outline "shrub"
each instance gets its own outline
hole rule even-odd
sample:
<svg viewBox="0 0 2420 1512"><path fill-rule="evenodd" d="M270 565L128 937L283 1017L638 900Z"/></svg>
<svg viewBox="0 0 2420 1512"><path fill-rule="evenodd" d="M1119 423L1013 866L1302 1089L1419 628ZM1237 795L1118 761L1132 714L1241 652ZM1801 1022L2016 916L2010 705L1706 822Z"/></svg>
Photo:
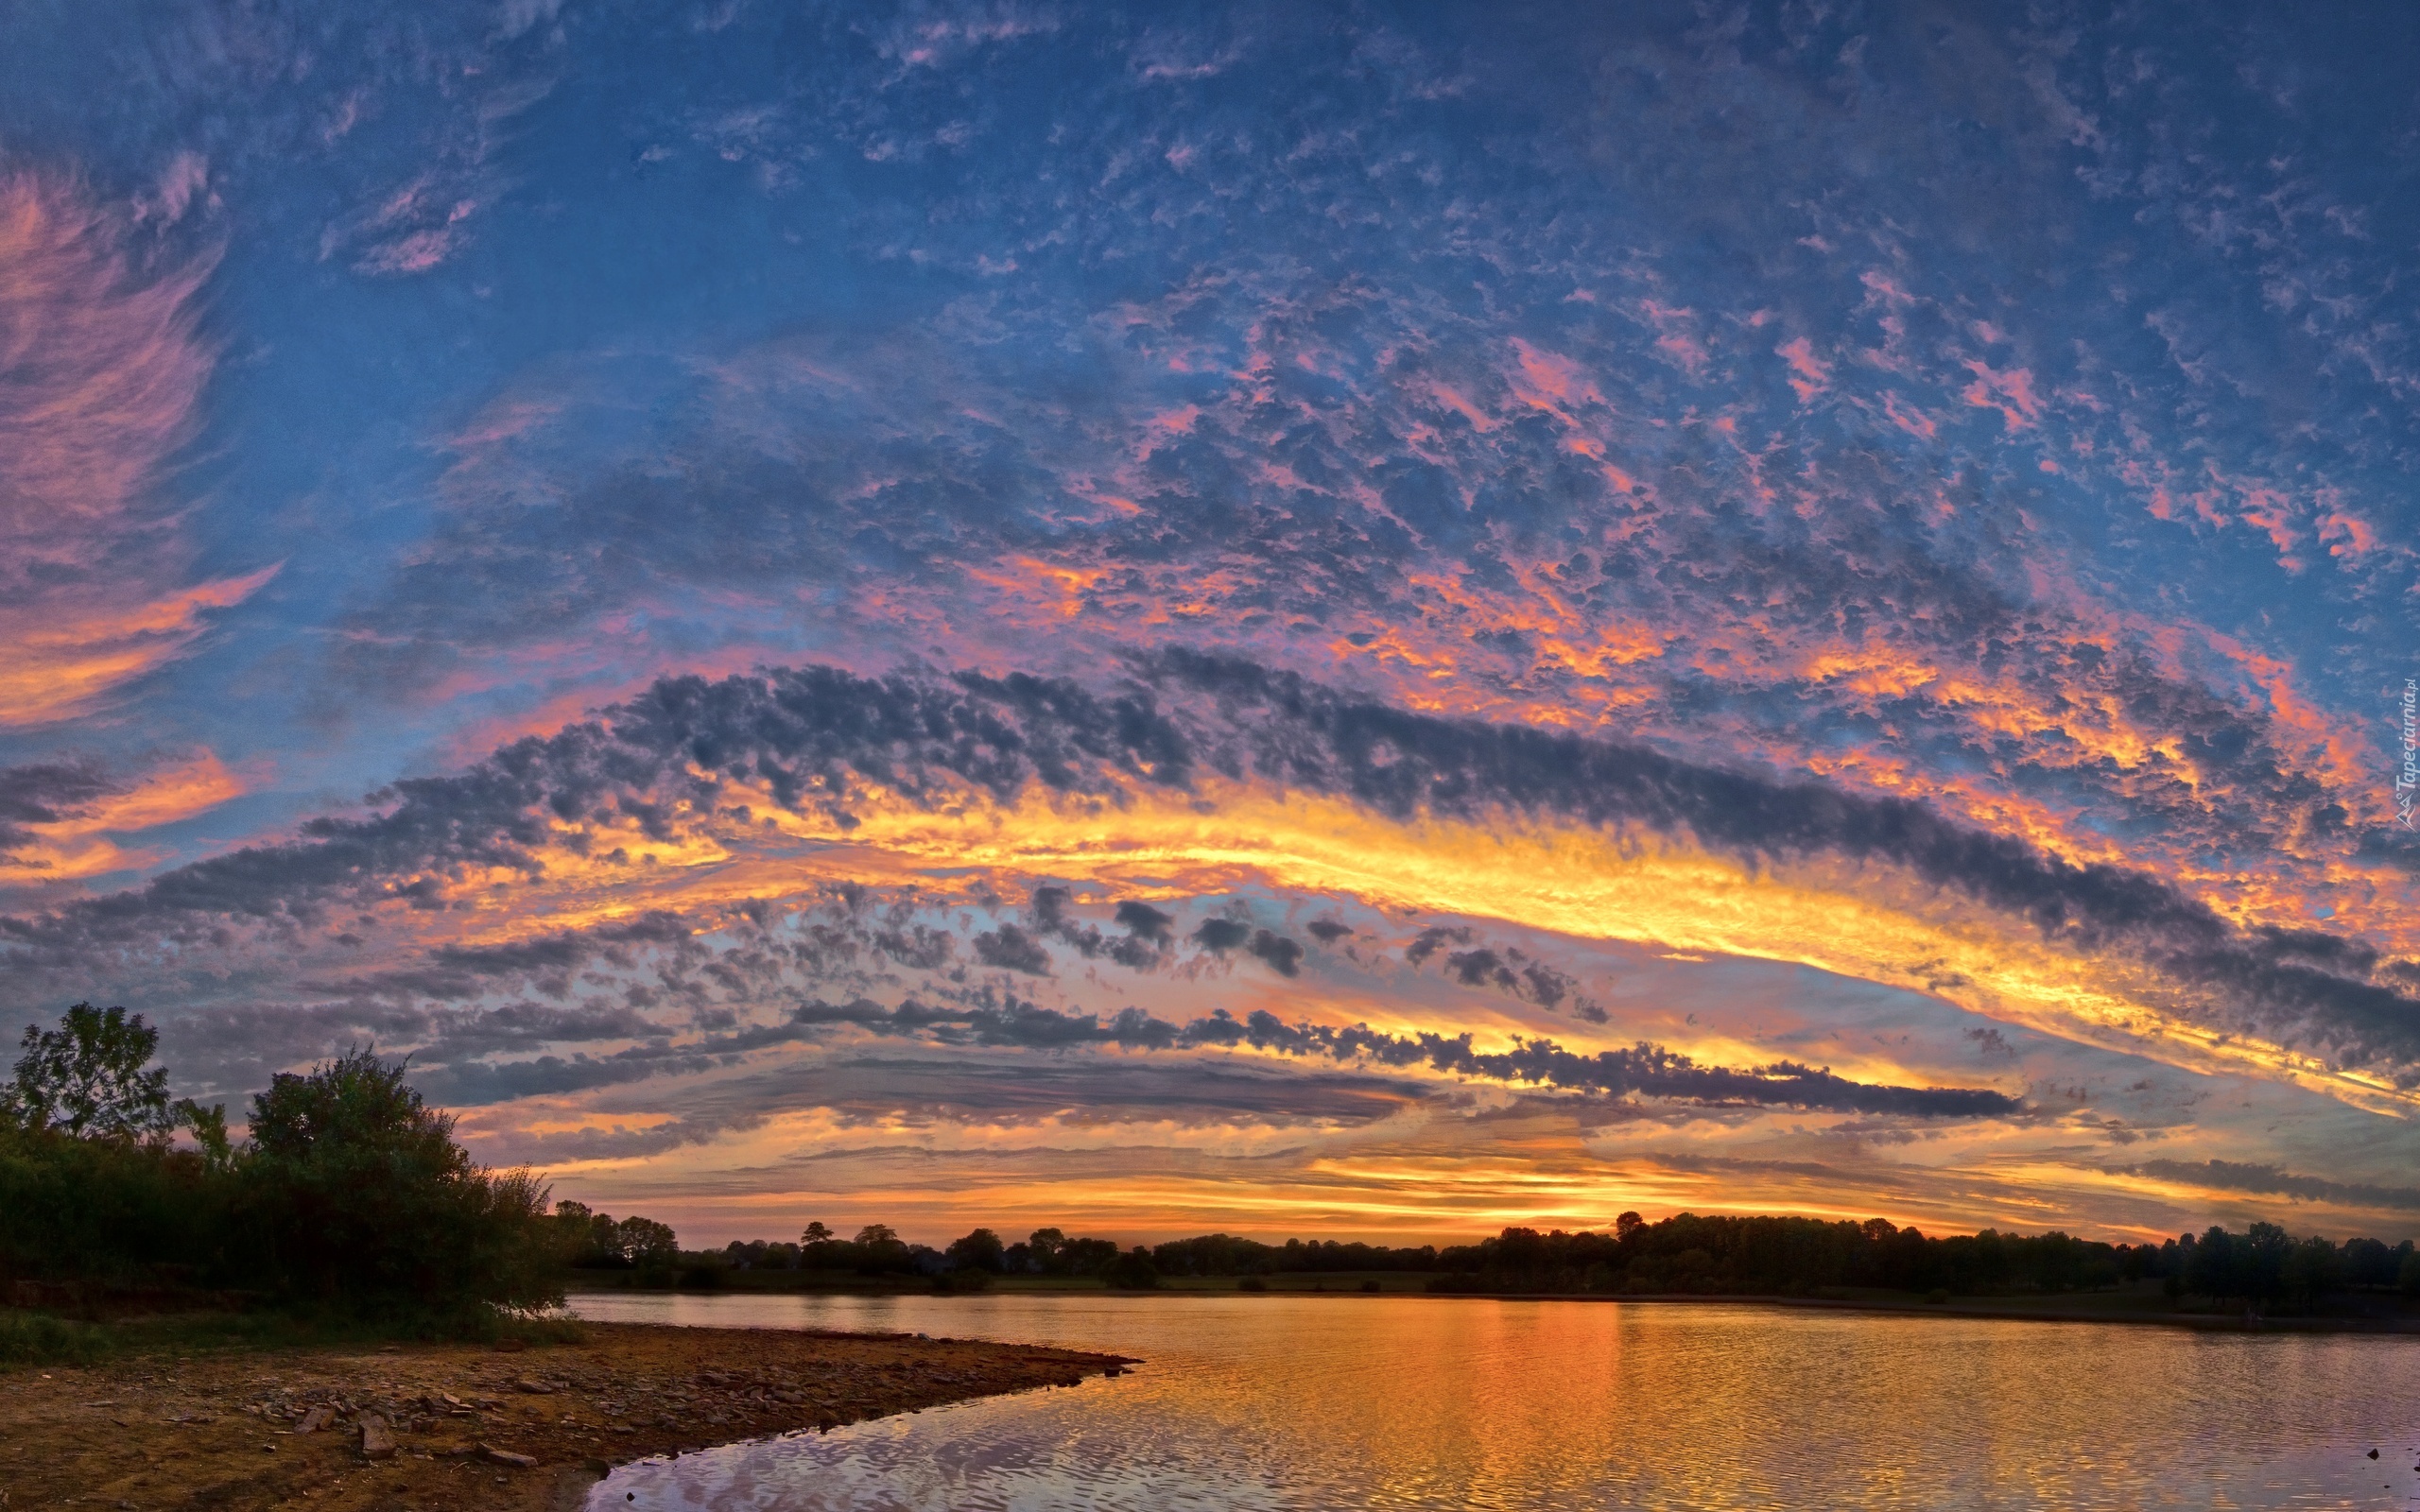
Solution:
<svg viewBox="0 0 2420 1512"><path fill-rule="evenodd" d="M527 1312L562 1302L560 1245L546 1216L545 1188L526 1172L495 1173L477 1166L453 1140L454 1118L431 1108L404 1080L404 1067L360 1048L302 1075L281 1074L252 1103L251 1145L240 1168L243 1212L265 1247L264 1268L281 1294L357 1313L475 1311L483 1306Z"/></svg>

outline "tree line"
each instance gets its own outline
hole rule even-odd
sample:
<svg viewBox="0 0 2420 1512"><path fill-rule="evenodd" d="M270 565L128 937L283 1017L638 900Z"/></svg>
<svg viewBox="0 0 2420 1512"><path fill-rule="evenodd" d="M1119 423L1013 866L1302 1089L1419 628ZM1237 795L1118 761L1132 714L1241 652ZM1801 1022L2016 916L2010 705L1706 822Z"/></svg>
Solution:
<svg viewBox="0 0 2420 1512"><path fill-rule="evenodd" d="M1965 1296L2074 1293L2153 1280L2171 1298L2290 1311L2348 1292L2420 1296L2420 1255L2411 1242L2295 1237L2274 1223L2256 1223L2240 1235L2220 1227L2154 1244L2111 1244L2054 1231L2034 1236L1996 1231L1934 1237L1878 1218L1860 1223L1796 1217L1677 1215L1652 1223L1624 1212L1610 1231L1547 1231L1517 1227L1470 1245L1397 1246L1295 1238L1275 1245L1219 1232L1125 1249L1106 1239L1071 1239L1053 1227L1011 1245L984 1227L941 1247L908 1244L890 1226L870 1225L847 1241L817 1222L797 1242L739 1242L692 1258L713 1267L972 1279L978 1276L1096 1277L1118 1285L1150 1285L1167 1277L1263 1278L1284 1274L1423 1272L1431 1292L1483 1294L1668 1294L1801 1296L1857 1289Z"/></svg>
<svg viewBox="0 0 2420 1512"><path fill-rule="evenodd" d="M0 1282L27 1283L36 1297L193 1297L199 1294L355 1314L464 1320L561 1302L567 1228L546 1211L547 1189L528 1174L481 1168L454 1139L455 1118L427 1105L406 1081L405 1065L357 1048L302 1074L281 1074L251 1104L247 1137L231 1140L224 1109L170 1098L165 1071L150 1066L159 1035L140 1015L78 1004L54 1029L26 1028L12 1075L0 1093Z"/></svg>
<svg viewBox="0 0 2420 1512"><path fill-rule="evenodd" d="M1013 1243L981 1227L940 1247L911 1243L878 1222L845 1238L818 1221L788 1241L733 1242L719 1250L683 1251L669 1225L559 1201L531 1174L482 1168L454 1141L454 1116L426 1106L399 1063L357 1048L302 1074L280 1074L251 1103L245 1139L231 1139L225 1110L170 1097L165 1071L150 1066L159 1036L139 1015L77 1004L53 1030L27 1027L0 1109L0 1280L128 1294L213 1291L298 1307L434 1317L539 1310L561 1302L575 1271L631 1271L644 1283L709 1285L735 1268L925 1279L947 1290L976 1290L1006 1276L1089 1278L1118 1288L1149 1288L1170 1277L1235 1277L1250 1286L1273 1274L1415 1272L1438 1293L1793 1295L1860 1288L1942 1295L2059 1294L2155 1280L2169 1297L2271 1309L2308 1308L2346 1292L2420 1294L2420 1256L2412 1243L2295 1236L2269 1222L2135 1246L2081 1239L2065 1233L1931 1235L1886 1222L1681 1214L1652 1223L1624 1212L1609 1231L1511 1228L1471 1245L1402 1246L1294 1238L1278 1246L1221 1232L1134 1246L1046 1226Z"/></svg>
<svg viewBox="0 0 2420 1512"><path fill-rule="evenodd" d="M1985 1230L1966 1235L1932 1236L1876 1218L1862 1223L1794 1217L1677 1215L1654 1224L1624 1212L1610 1232L1507 1228L1495 1238L1439 1251L1436 1291L1492 1292L1702 1293L1711 1295L1807 1295L1826 1289L1872 1289L1968 1296L2072 1293L2156 1280L2168 1297L2268 1308L2309 1308L2332 1294L2394 1291L2420 1297L2420 1254L2409 1239L2393 1247L2376 1239L2295 1238L2274 1223L2255 1223L2241 1235L2215 1226L2203 1234L2134 1245L2085 1240L2058 1231L2031 1236Z"/></svg>

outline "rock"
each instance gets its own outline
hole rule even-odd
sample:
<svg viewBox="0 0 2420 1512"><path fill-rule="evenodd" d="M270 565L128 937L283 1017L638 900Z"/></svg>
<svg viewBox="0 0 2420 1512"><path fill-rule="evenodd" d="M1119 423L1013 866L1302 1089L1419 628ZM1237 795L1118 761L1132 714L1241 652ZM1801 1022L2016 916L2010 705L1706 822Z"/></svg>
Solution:
<svg viewBox="0 0 2420 1512"><path fill-rule="evenodd" d="M294 1430L298 1434L310 1434L327 1427L334 1415L332 1409L323 1404L311 1407Z"/></svg>
<svg viewBox="0 0 2420 1512"><path fill-rule="evenodd" d="M358 1419L360 1452L365 1458L375 1460L391 1459L396 1452L396 1443L384 1418L376 1413L363 1413Z"/></svg>
<svg viewBox="0 0 2420 1512"><path fill-rule="evenodd" d="M524 1377L515 1381L515 1388L522 1392L536 1395L551 1395L555 1389L550 1383L531 1378Z"/></svg>
<svg viewBox="0 0 2420 1512"><path fill-rule="evenodd" d="M2379 1451L2374 1448L2367 1452L2367 1457L2373 1460L2377 1460L2380 1456Z"/></svg>
<svg viewBox="0 0 2420 1512"><path fill-rule="evenodd" d="M528 1455L498 1449L483 1444L477 1448L478 1456L487 1462L515 1469L533 1469L537 1464L536 1458Z"/></svg>

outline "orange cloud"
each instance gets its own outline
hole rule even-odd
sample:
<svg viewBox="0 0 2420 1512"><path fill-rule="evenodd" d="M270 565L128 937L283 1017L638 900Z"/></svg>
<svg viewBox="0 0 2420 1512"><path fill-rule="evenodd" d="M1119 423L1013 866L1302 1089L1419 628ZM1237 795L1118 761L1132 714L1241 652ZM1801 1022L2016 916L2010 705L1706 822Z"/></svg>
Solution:
<svg viewBox="0 0 2420 1512"><path fill-rule="evenodd" d="M116 839L198 816L247 791L250 783L213 753L207 752L147 773L130 789L99 798L51 821L28 825L33 842L0 855L0 876L31 872L44 881L79 879L147 865L165 858L163 850L121 848Z"/></svg>

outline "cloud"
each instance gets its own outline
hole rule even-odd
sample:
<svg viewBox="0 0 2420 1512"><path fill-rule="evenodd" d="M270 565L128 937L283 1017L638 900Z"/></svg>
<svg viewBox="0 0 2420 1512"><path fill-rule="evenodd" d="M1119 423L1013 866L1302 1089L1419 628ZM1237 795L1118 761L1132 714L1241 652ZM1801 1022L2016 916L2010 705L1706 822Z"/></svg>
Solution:
<svg viewBox="0 0 2420 1512"><path fill-rule="evenodd" d="M2259 1195L2280 1195L2296 1202L2321 1202L2392 1211L2420 1212L2420 1189L2343 1182L2290 1173L2269 1164L2235 1162L2213 1159L2200 1163L2162 1160L2112 1169L2113 1174L2135 1175L2175 1184Z"/></svg>
<svg viewBox="0 0 2420 1512"><path fill-rule="evenodd" d="M341 907L443 911L458 878L480 873L541 884L554 869L627 867L631 847L679 848L744 787L772 809L853 833L877 809L957 804L969 792L1011 806L1028 792L1116 804L1212 781L1338 798L1393 823L1451 819L1484 827L1525 816L1610 835L1653 834L1758 868L1781 865L1891 868L1917 887L1962 899L2022 938L2116 969L2144 968L2168 985L2154 1000L2221 1034L2250 1028L2400 1077L2420 1064L2413 1006L2374 947L2321 931L2245 931L2152 874L2108 864L2078 866L2010 837L1962 827L1922 803L1693 763L1612 741L1410 713L1236 659L1167 651L1132 660L1130 679L1100 689L1022 674L861 678L817 666L725 679L669 678L594 721L512 744L460 775L395 783L381 813L310 820L294 842L245 849L169 871L129 892L0 920L0 949L13 965L57 970L137 941L207 940L230 919L274 931ZM1045 936L1103 950L1053 896L1038 898L1032 927L1002 922L974 945L984 963L1033 974L1049 970ZM1190 936L1214 954L1244 949L1277 970L1299 969L1301 947L1238 919L1210 916ZM1450 935L1417 939L1406 959L1458 955L1464 979L1497 980L1478 952L1447 952ZM1542 1002L1559 984L1520 974L1507 956L1493 962L1516 994ZM1132 940L1154 943L1165 926L1132 915ZM1954 974L1933 970L1936 990L1958 988Z"/></svg>
<svg viewBox="0 0 2420 1512"><path fill-rule="evenodd" d="M35 826L54 824L95 799L122 790L96 763L84 762L27 765L0 768L0 854L24 848L35 839Z"/></svg>
<svg viewBox="0 0 2420 1512"><path fill-rule="evenodd" d="M78 180L20 165L0 168L0 727L57 722L92 709L115 691L186 653L208 628L210 612L243 601L267 581L275 568L180 589L188 558L170 506L159 496L172 459L196 434L215 355L199 332L199 293L216 259L208 253L179 260L139 254L129 239L132 222L112 213Z"/></svg>
<svg viewBox="0 0 2420 1512"><path fill-rule="evenodd" d="M1236 1020L1224 1008L1179 1026L1131 1007L1105 1021L1098 1015L1063 1013L1011 999L999 1005L959 1010L931 1008L912 999L889 1011L864 999L842 1006L818 1002L795 1010L793 1022L819 1027L843 1025L880 1034L1044 1052L1104 1046L1131 1052L1236 1048L1393 1069L1421 1068L1452 1075L1613 1096L1639 1096L1721 1105L1776 1106L1922 1118L2013 1117L2028 1112L2021 1100L1991 1090L1879 1086L1851 1082L1824 1070L1786 1061L1746 1070L1703 1065L1688 1057L1644 1041L1626 1049L1579 1055L1548 1040L1518 1040L1507 1051L1477 1051L1471 1034L1391 1034L1358 1023L1345 1027L1283 1021L1262 1009Z"/></svg>
<svg viewBox="0 0 2420 1512"><path fill-rule="evenodd" d="M190 818L245 792L246 781L207 751L184 760L164 763L131 776L112 774L97 761L83 760L0 768L0 882L52 883L130 868L162 859L162 852L123 850L114 839Z"/></svg>

